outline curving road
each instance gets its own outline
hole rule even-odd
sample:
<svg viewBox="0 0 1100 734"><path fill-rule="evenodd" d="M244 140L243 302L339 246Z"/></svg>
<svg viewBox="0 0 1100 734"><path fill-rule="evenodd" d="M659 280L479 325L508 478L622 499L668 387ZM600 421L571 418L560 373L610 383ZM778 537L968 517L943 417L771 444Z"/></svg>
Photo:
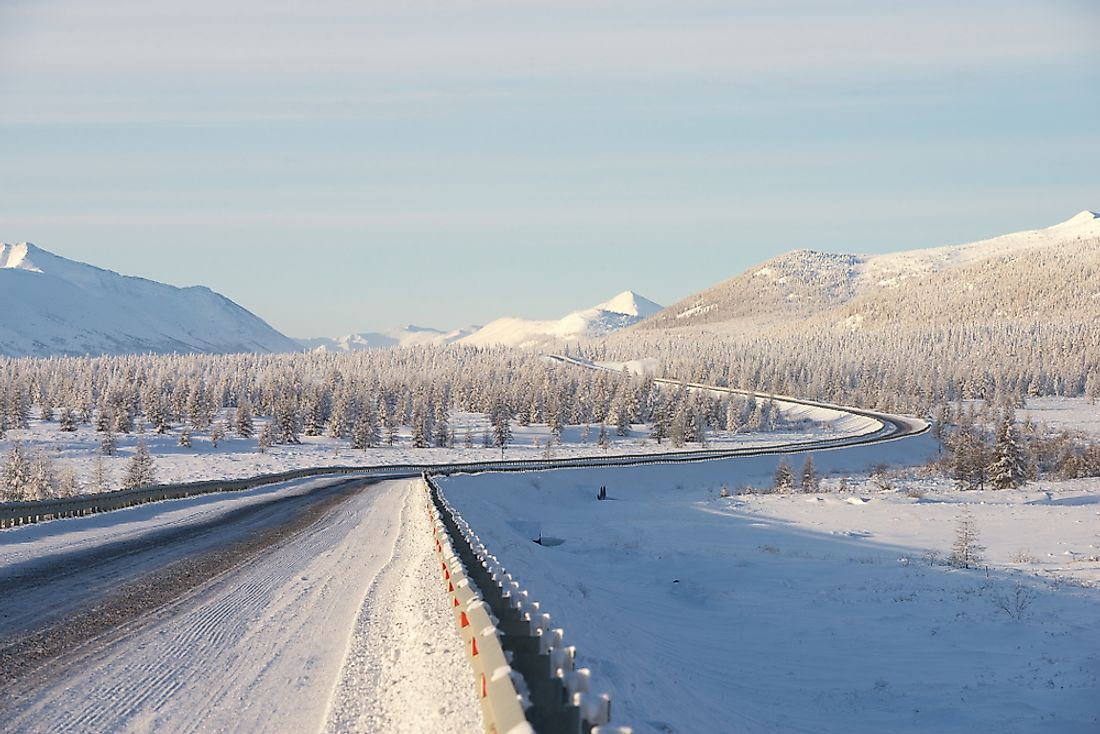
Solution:
<svg viewBox="0 0 1100 734"><path fill-rule="evenodd" d="M425 472L440 474L659 464L850 447L903 439L928 431L924 421L780 396L770 396L787 405L865 418L859 431L772 448L695 450L563 459L396 466L346 470L349 475L282 482L237 492L201 495L55 522L20 526L0 533L0 661L0 718L4 731L376 731L479 730L481 718L474 695L439 696L471 685L470 673L432 570L427 530L406 478ZM564 356L554 360L590 369L599 368ZM690 388L751 394L744 391L691 384Z"/></svg>

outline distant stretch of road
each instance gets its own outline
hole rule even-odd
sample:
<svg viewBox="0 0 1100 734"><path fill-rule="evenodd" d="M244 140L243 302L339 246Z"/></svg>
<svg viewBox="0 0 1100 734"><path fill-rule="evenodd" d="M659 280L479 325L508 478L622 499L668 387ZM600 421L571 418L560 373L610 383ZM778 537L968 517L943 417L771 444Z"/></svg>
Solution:
<svg viewBox="0 0 1100 734"><path fill-rule="evenodd" d="M0 531L0 727L5 731L303 731L478 730L481 720L475 695L440 698L439 690L461 691L472 679L432 575L427 528L408 481L424 472L443 474L656 464L851 447L909 438L928 430L924 421L780 396L779 403L867 419L851 431L770 448L706 449L560 459L373 467L335 476L298 479L240 491L208 494ZM595 365L555 355L556 362L597 370ZM702 384L688 388L726 391Z"/></svg>

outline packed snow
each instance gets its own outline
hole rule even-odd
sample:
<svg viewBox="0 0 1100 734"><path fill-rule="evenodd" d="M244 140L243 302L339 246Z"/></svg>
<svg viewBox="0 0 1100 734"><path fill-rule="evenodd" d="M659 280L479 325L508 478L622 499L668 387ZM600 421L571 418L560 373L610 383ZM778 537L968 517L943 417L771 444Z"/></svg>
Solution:
<svg viewBox="0 0 1100 734"><path fill-rule="evenodd" d="M264 731L478 731L482 725L471 673L439 579L435 576L429 530L416 484L407 480L377 484L354 494L321 521L263 555L203 585L170 606L126 626L124 633L93 640L7 690L3 729L14 732L103 731L247 732ZM25 536L36 554L70 552L74 546L109 543L121 535L154 531L168 514L180 523L206 516L217 504L259 500L228 494L110 512L108 526L101 515L3 531L4 565L14 563ZM288 487L266 489L262 494L302 491L301 482Z"/></svg>
<svg viewBox="0 0 1100 734"><path fill-rule="evenodd" d="M1100 613L1100 480L1034 485L1019 490L977 493L924 483L911 496L904 477L869 473L879 463L900 467L924 463L937 449L928 435L876 446L817 452L813 457L824 478L820 490L806 494L739 494L749 486L770 487L778 461L772 457L743 458L690 465L457 476L444 480L444 491L484 541L569 635L596 680L612 695L615 723L643 732L999 732L1079 734L1100 730L1100 628L1094 623ZM975 569L948 565L962 513L971 515L985 559ZM797 474L804 458L795 454L789 459ZM608 501L595 500L599 487L607 486Z"/></svg>

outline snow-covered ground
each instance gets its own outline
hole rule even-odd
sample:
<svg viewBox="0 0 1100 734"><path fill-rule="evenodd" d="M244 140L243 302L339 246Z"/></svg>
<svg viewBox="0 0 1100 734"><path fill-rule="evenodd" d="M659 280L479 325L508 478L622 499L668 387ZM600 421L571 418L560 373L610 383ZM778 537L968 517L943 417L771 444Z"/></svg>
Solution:
<svg viewBox="0 0 1100 734"><path fill-rule="evenodd" d="M482 447L482 434L489 427L485 415L457 413L450 419L457 436L455 448L414 449L405 427L396 444L363 450L353 449L347 439L301 436L302 445L277 445L259 454L256 438L242 439L231 436L214 447L207 434L194 434L191 448L178 446L178 431L160 436L150 432L117 436L118 448L116 456L102 457L115 487L120 483L139 439L144 439L155 461L157 482L168 483L225 478L241 478L302 468L324 466L371 466L406 463L448 463L500 459L500 449ZM597 445L599 426L591 426L586 441L583 427L571 426L564 429L561 445L546 446L552 435L545 424L522 426L513 423L514 443L507 448L506 457L514 460L619 454L637 454L674 450L667 440L659 446L649 437L650 425L635 425L627 437L616 436L614 426L607 428L611 444L606 450ZM57 422L32 421L29 429L9 430L0 444L0 460L16 440L29 450L46 449L59 470L71 469L83 484L82 491L94 491L90 486L102 436L90 426L81 425L76 433L59 432ZM797 427L768 432L724 433L708 437L708 448L759 448L857 434L867 429L861 420L812 423L813 417L794 410L790 420L809 420ZM466 426L472 429L474 448L465 447ZM684 450L698 450L699 444L687 444ZM264 419L256 419L257 435Z"/></svg>
<svg viewBox="0 0 1100 734"><path fill-rule="evenodd" d="M14 685L3 698L3 730L14 732L105 731L242 732L269 731L478 731L482 725L471 673L433 564L434 556L420 495L410 481L378 483L353 495L322 520L286 542L201 586L174 603L126 625L119 633L97 638ZM31 554L41 558L160 529L167 522L183 523L207 518L219 502L247 503L260 497L235 494L142 506L100 516L54 522L4 531L0 569ZM304 491L301 482L259 494Z"/></svg>
<svg viewBox="0 0 1100 734"><path fill-rule="evenodd" d="M689 465L466 476L444 479L444 490L489 547L565 630L599 685L613 696L615 723L632 725L640 732L1002 732L1075 734L1100 731L1100 520L1100 481L1045 484L1008 492L965 493L923 482L924 498L910 497L904 482L891 491L874 490L867 471L877 463L922 464L935 448L929 436L884 445L815 453L817 468L829 474L821 493L738 497L742 485L770 486L777 460L757 456ZM961 512L971 513L987 560L976 570L946 565ZM595 501L599 486L607 485L609 501ZM538 535L564 542L540 545L531 542ZM836 493L841 477L854 491Z"/></svg>
<svg viewBox="0 0 1100 734"><path fill-rule="evenodd" d="M1045 397L1028 399L1026 406L1017 411L1018 418L1022 420L1030 416L1036 423L1045 423L1054 429L1061 430L1081 431L1100 440L1100 404L1084 398L1069 398Z"/></svg>

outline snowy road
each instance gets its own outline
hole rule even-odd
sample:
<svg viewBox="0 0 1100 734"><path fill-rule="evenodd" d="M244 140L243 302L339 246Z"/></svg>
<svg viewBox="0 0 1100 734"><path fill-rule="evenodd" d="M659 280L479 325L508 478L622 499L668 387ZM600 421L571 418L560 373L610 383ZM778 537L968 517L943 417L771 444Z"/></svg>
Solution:
<svg viewBox="0 0 1100 734"><path fill-rule="evenodd" d="M0 630L25 641L31 621L26 612L53 590L67 620L60 628L92 624L88 641L28 669L10 670L0 704L5 732L99 731L248 732L368 731L477 730L482 725L475 696L459 697L425 708L408 703L439 699L437 691L472 689L472 679L433 568L426 521L408 480L356 486L334 480L313 480L233 497L205 498L134 508L106 528L87 518L27 528L27 537L6 544L0 559L0 578L26 584L23 603L0 606ZM188 574L200 575L200 582L173 599L154 606L137 599L149 589L159 603L157 581L169 578L185 585ZM47 583L41 571L67 565L73 568L57 583ZM94 582L77 583L82 558L93 571ZM102 631L94 622L104 612L114 621ZM116 587L110 595L96 595L95 588Z"/></svg>

